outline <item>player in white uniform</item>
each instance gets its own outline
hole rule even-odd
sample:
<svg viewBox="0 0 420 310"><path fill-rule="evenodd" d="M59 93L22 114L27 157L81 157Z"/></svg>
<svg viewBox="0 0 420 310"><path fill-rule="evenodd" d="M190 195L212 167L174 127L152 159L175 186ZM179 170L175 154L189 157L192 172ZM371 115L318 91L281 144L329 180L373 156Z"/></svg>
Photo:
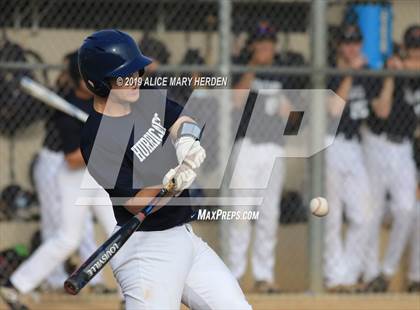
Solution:
<svg viewBox="0 0 420 310"><path fill-rule="evenodd" d="M360 130L363 120L369 116L369 102L372 96L372 85L370 79L359 76L332 76L327 87L332 90L345 101L345 105L335 100L331 100L329 107L330 118L336 118L341 115L337 131L334 142L326 151L326 195L330 208L329 214L325 220L325 240L324 267L325 285L330 292L345 292L355 290L362 271L363 260L366 247L368 226L371 218L370 201L370 186L362 151ZM343 25L341 31L338 44L336 66L341 69L362 69L365 65L365 60L361 52L362 40L361 32L356 25ZM345 237L342 236L343 213L347 219L348 225Z"/></svg>
<svg viewBox="0 0 420 310"><path fill-rule="evenodd" d="M59 171L66 165L63 150L62 136L57 128L57 122L63 114L56 112L47 120L46 127L46 133L42 148L38 154L34 169L34 181L40 203L41 211L41 235L44 242L55 235L62 223L60 210L62 205L62 198L57 184L60 184L58 179ZM80 79L77 64L77 51L72 53L67 54L64 59L65 69L57 80L57 84L60 94L66 95L73 89L73 85ZM92 216L86 217L85 230L79 249L79 254L82 261L86 260L97 248L95 240ZM64 269L64 265L60 264L51 274L47 279L47 284L44 288L61 290L63 287L63 283L68 276ZM90 285L100 288L103 284L103 276L100 274L93 279Z"/></svg>
<svg viewBox="0 0 420 310"><path fill-rule="evenodd" d="M365 147L369 174L373 185L371 189L374 206L374 216L369 238L365 276L365 281L369 283L365 289L369 292L385 292L388 288L390 278L394 275L412 229L413 218L415 214L416 192L416 172L412 146L416 122L415 109L418 109L419 95L419 78L391 77L384 78L382 89L378 97L373 102L373 113L368 121L369 129L364 137ZM401 59L395 56L388 61L388 68L395 69L420 70L419 53L420 31L418 26L408 29L404 37L404 43L407 53L405 58ZM393 218L393 223L388 245L382 264L379 259L379 238L385 203L385 197L388 192L391 197L390 205ZM413 39L417 46L412 45Z"/></svg>
<svg viewBox="0 0 420 310"><path fill-rule="evenodd" d="M255 238L253 242L252 263L256 291L263 293L274 293L279 292L274 277L276 254L275 250L280 211L280 202L285 169L283 156L284 152L282 136L284 128L284 118L288 116L291 109L290 99L281 94L282 89L304 88L300 79L283 75L248 72L238 77L234 87L238 89L250 89L250 93L247 101L242 98L235 98L234 109L239 119L242 115L247 116L246 121L239 125L239 134L235 143L234 153L236 160L230 186L234 189L246 189L251 190L248 195L252 198L252 191L256 189L262 190L263 201L261 205L246 206L235 204L231 207L233 211L245 212L251 210L259 210L259 217L255 224ZM226 232L228 237L227 254L228 265L237 280L242 278L246 270L248 253L252 232L252 225L251 221L243 220L223 223ZM276 35L273 29L267 24L261 23L259 27L251 34L247 48L247 59L242 60L249 65L269 66L274 64L286 66L294 64L286 61L282 61L275 51ZM246 128L251 117L257 119L252 122L262 124L259 128ZM244 191L233 191L237 198L247 195ZM274 169L267 169L272 167L275 162Z"/></svg>
<svg viewBox="0 0 420 310"><path fill-rule="evenodd" d="M417 121L417 126L415 134L415 140L413 149L417 170L417 190L416 194L417 198L414 215L413 226L410 237L409 246L410 254L408 276L408 292L420 292L420 78L412 79L412 88L406 87L405 94L406 100L413 106ZM406 31L404 41L404 46L407 53L409 61L407 62L405 68L420 71L420 24L412 26Z"/></svg>
<svg viewBox="0 0 420 310"><path fill-rule="evenodd" d="M91 199L104 198L106 205L98 205L93 201L87 201L87 206L76 205L76 201L79 196L79 192L86 169L80 151L80 133L83 125L80 121L61 113L56 115L55 121L62 143L61 148L63 152L64 162L58 166L57 175L50 182L56 182L53 186L57 189L50 194L59 196L59 207L55 210L60 220L59 225L50 237L11 275L5 286L0 287L0 295L9 305L11 309L27 309L21 304L19 293L28 293L37 287L78 248L86 232L85 227L91 216L90 212L93 212L109 236L115 226L115 220L110 209L108 195L90 176L90 185L96 185L96 189L91 191ZM71 93L64 98L89 114L92 109L92 101L87 100L91 95L80 76L73 79L78 82ZM94 251L96 247L94 240L88 251ZM77 56L73 60L73 67L77 65ZM89 233L93 234L93 227ZM94 284L99 282L95 279ZM85 255L90 256L91 252Z"/></svg>

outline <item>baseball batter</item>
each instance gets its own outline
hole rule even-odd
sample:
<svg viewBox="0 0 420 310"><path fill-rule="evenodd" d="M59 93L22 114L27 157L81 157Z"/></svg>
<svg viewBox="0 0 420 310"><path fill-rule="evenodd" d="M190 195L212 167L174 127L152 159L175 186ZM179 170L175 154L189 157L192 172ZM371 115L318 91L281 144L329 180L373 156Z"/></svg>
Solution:
<svg viewBox="0 0 420 310"><path fill-rule="evenodd" d="M325 235L324 270L326 286L328 290L333 292L353 290L362 272L363 259L366 248L366 235L371 216L370 207L370 191L369 181L364 161L361 143L360 127L369 114L369 103L373 96L373 81L368 78L359 76L334 76L329 79L328 88L332 90L345 101L345 105L332 100L329 105L329 117L334 118L341 117L334 142L326 151L326 189L327 197L330 207L330 212L325 221ZM367 65L361 51L362 41L362 34L356 25L343 25L339 39L336 66L342 69L361 69ZM348 221L348 227L345 238L342 238L343 213Z"/></svg>
<svg viewBox="0 0 420 310"><path fill-rule="evenodd" d="M390 278L395 272L411 232L416 200L416 172L412 146L416 124L415 110L419 107L419 78L388 77L384 79L382 89L378 97L373 102L373 113L368 122L369 129L364 138L368 169L372 184L376 184L372 188L373 201L375 206L372 228L369 237L367 264L365 279L369 284L366 291L375 292L387 291ZM406 50L406 57L402 59L396 56L388 60L388 68L394 69L419 70L420 66L420 33L419 26L412 26L406 32L404 38L404 46ZM382 265L379 260L379 235L384 211L385 199L387 191L391 197L391 211L394 219L388 245Z"/></svg>
<svg viewBox="0 0 420 310"><path fill-rule="evenodd" d="M143 208L171 178L175 178L176 190L183 201L188 201L189 194L187 189L197 177L193 169L200 167L205 157L205 151L197 140L201 134L201 127L191 118L181 114L182 108L167 98L165 93L155 89L139 89L137 85L124 82L128 76L133 81L144 73L144 68L153 61L142 54L133 39L125 33L115 30L101 30L86 38L79 51L80 71L87 85L94 94L94 110L87 121L82 134L82 153L91 174L107 191L112 199L114 213L117 223L117 229ZM189 204L177 204L177 200L169 200L170 205L158 208L144 220L138 231L134 233L111 261L111 267L124 295L126 309L179 309L181 301L192 309L251 309L236 280L213 250L195 234L188 223L196 217Z"/></svg>

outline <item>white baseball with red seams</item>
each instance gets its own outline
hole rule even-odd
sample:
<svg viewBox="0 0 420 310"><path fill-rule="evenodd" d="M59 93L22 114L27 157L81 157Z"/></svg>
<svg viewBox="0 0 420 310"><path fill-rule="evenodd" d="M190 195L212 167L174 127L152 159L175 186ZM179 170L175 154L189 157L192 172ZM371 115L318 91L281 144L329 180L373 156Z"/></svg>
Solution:
<svg viewBox="0 0 420 310"><path fill-rule="evenodd" d="M315 197L317 198L313 198L310 202L310 209L312 213L313 214L319 217L322 217L327 215L329 211L328 203L326 199L322 197Z"/></svg>

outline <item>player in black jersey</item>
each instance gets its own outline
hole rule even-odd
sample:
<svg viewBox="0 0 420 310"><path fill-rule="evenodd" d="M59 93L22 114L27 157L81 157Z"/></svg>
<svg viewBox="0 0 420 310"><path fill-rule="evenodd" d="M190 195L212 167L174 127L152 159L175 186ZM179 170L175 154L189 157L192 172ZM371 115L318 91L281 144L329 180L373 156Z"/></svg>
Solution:
<svg viewBox="0 0 420 310"><path fill-rule="evenodd" d="M40 174L36 181L42 183L42 202L46 204L43 208L49 208L46 218L44 213L43 224L51 229L39 248L23 263L14 272L7 281L5 286L0 287L0 295L9 305L11 309L25 309L25 305L21 305L19 293L26 294L42 284L77 248L84 247L83 251L79 251L82 259L86 259L97 247L94 237L94 230L91 212L92 210L109 236L116 224L110 207L106 208L99 205L93 205L92 200L86 201L85 205L78 205L76 201L78 197L82 180L85 175L85 165L80 150L80 135L83 124L80 120L60 112L56 112L51 120L59 142L54 151L45 148L41 154L42 162L37 168L46 171L51 167L53 173L44 175L42 180L42 170L36 172ZM86 87L80 75L78 68L78 56L76 52L68 56L68 68L71 84L64 98L72 104L87 113L91 113L93 101L92 94ZM92 284L94 292L110 292L102 283L103 279L101 274ZM103 197L108 206L110 202L105 191L96 184L96 188L89 193L94 197ZM66 273L53 282L56 289L67 277Z"/></svg>
<svg viewBox="0 0 420 310"><path fill-rule="evenodd" d="M166 202L171 205L159 206L145 220L111 261L111 266L124 294L126 309L178 309L181 301L191 308L230 309L251 309L236 280L219 258L207 244L194 234L189 223L195 216L190 206L188 188L196 177L194 169L198 168L204 160L205 152L200 143L201 127L161 90L139 88L136 81L152 61L143 55L131 37L119 30L101 30L87 37L79 50L80 70L87 85L94 94L94 110L87 120L82 135L81 149L89 171L101 186L105 188L112 200L114 213L117 221L117 229L143 208L171 178L175 178L175 187L179 197Z"/></svg>
<svg viewBox="0 0 420 310"><path fill-rule="evenodd" d="M262 293L275 293L279 291L275 281L275 252L281 195L285 171L283 134L285 122L292 108L292 101L287 90L305 88L304 79L300 76L293 76L282 74L249 71L234 77L234 88L240 90L249 90L249 97L247 92L236 92L233 104L234 116L239 122L239 131L236 137L234 153L237 157L236 164L233 172L231 184L234 188L249 190L264 188L264 198L262 204L241 205L240 200L245 195L253 196L245 191L234 192L235 202L232 208L237 212L243 212L258 210L259 217L255 224L255 229L253 233L251 221L236 221L232 223L225 223L229 242L227 247L228 257L228 264L235 277L239 280L245 274L248 258L248 249L250 245L251 235L255 232L255 238L252 251L252 267L256 291ZM267 21L261 21L249 37L247 43L237 61L250 66L270 67L274 65L285 66L294 66L303 65L303 58L296 55L292 58L284 52L280 53L276 52L277 35L275 30ZM273 169L266 168L274 165ZM275 165L272 158L276 158Z"/></svg>
<svg viewBox="0 0 420 310"><path fill-rule="evenodd" d="M326 87L332 90L344 101L332 100L328 104L330 118L335 119L341 116L337 132L329 132L330 139L335 141L326 151L326 197L330 206L330 211L325 220L325 234L324 271L327 290L333 292L355 290L360 276L363 271L362 266L366 248L368 226L370 222L370 184L364 161L361 140L361 128L363 121L369 116L369 103L375 94L372 79L362 76L331 76ZM357 25L342 25L338 40L337 57L334 65L340 69L347 69L360 70L367 66L366 61L362 53L362 35ZM343 239L342 234L343 213L348 221L347 233Z"/></svg>
<svg viewBox="0 0 420 310"><path fill-rule="evenodd" d="M413 147L414 156L417 170L417 183L415 215L413 223L413 229L410 238L410 261L408 273L408 292L420 292L420 217L420 77L409 79L411 87L406 86L404 91L406 99L413 107L416 117L417 122ZM404 41L405 41L404 46L407 54L406 67L408 69L420 71L420 24L412 26L406 31Z"/></svg>
<svg viewBox="0 0 420 310"><path fill-rule="evenodd" d="M369 118L368 123L369 130L365 137L365 148L369 173L371 178L374 207L374 221L369 237L367 264L365 279L369 284L366 289L371 292L382 292L387 290L390 279L394 274L406 245L412 226L413 218L416 214L415 207L416 178L412 144L416 125L416 113L419 109L420 95L420 77L388 77L383 80L382 90L372 104L373 112ZM420 70L420 29L418 25L409 28L404 35L404 48L406 53L404 57L395 56L389 59L387 64L389 69L410 70ZM388 192L391 197L391 211L394 219L389 244L381 265L379 261L379 235L385 203L385 197Z"/></svg>

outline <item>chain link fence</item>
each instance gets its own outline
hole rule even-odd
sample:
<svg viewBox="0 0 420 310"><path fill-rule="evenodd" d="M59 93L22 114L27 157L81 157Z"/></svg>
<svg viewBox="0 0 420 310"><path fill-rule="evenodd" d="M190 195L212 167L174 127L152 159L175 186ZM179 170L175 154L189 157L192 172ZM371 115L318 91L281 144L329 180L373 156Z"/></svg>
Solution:
<svg viewBox="0 0 420 310"><path fill-rule="evenodd" d="M5 280L28 253L19 244L28 245L32 235L40 226L42 238L48 239L61 224L56 215L60 208L60 197L51 198L57 190L57 175L66 163L63 153L63 140L56 122L60 114L22 91L19 85L22 76L27 76L68 99L75 80L71 65L74 53L87 35L97 29L116 28L126 31L139 43L144 54L154 59L147 73L151 77L165 76L190 77L227 75L230 87L238 89L251 89L251 97L261 89L303 90L320 88L331 89L344 100L345 104L330 99L325 106L325 120L342 117L336 134L319 121L310 125L313 132L324 131L326 137L335 137L335 143L319 155L321 160L288 157L277 160L279 176L271 190L271 219L275 219L275 227L266 232L272 222L253 221L236 228L230 221L220 235L217 223L200 221L195 226L219 252L224 252L225 260L248 291L254 287L253 279L274 282L285 292L327 289L331 291L354 291L367 284L370 291L381 291L391 281L391 290L403 290L409 284L420 283L419 251L418 246L420 216L416 199L417 178L414 158L420 155L414 148L414 138L420 110L419 43L418 29L407 35L406 29L419 23L420 4L415 1L324 1L324 20L317 20L316 10L320 1L167 1L135 1L113 0L86 1L18 0L12 3L0 1L0 22L2 29L0 40L0 186L1 190L0 219L1 280ZM243 142L243 137L231 127L247 108L224 100L216 100L201 90L202 97L194 101L194 112L207 120L207 143L213 145L203 170L210 178L218 173L221 155L233 140ZM316 195L325 195L330 204L330 214L321 222L308 215L309 200ZM269 119L264 115L258 120L265 125L247 142L249 149L259 156L277 149L260 148ZM167 95L184 105L195 89L191 87L172 87ZM278 112L285 124L292 109L275 102L271 117ZM315 31L326 29L324 41L326 53L319 53ZM259 266L261 257L268 257L268 266ZM50 279L51 286L56 288L62 279ZM404 252L408 247L411 258L405 259ZM380 230L382 222L390 229ZM258 167L254 167L255 177L259 175ZM20 234L24 226L31 230ZM386 238L388 247L380 246ZM268 106L269 96L262 101ZM285 151L294 146L286 144ZM53 226L47 232L44 226Z"/></svg>

